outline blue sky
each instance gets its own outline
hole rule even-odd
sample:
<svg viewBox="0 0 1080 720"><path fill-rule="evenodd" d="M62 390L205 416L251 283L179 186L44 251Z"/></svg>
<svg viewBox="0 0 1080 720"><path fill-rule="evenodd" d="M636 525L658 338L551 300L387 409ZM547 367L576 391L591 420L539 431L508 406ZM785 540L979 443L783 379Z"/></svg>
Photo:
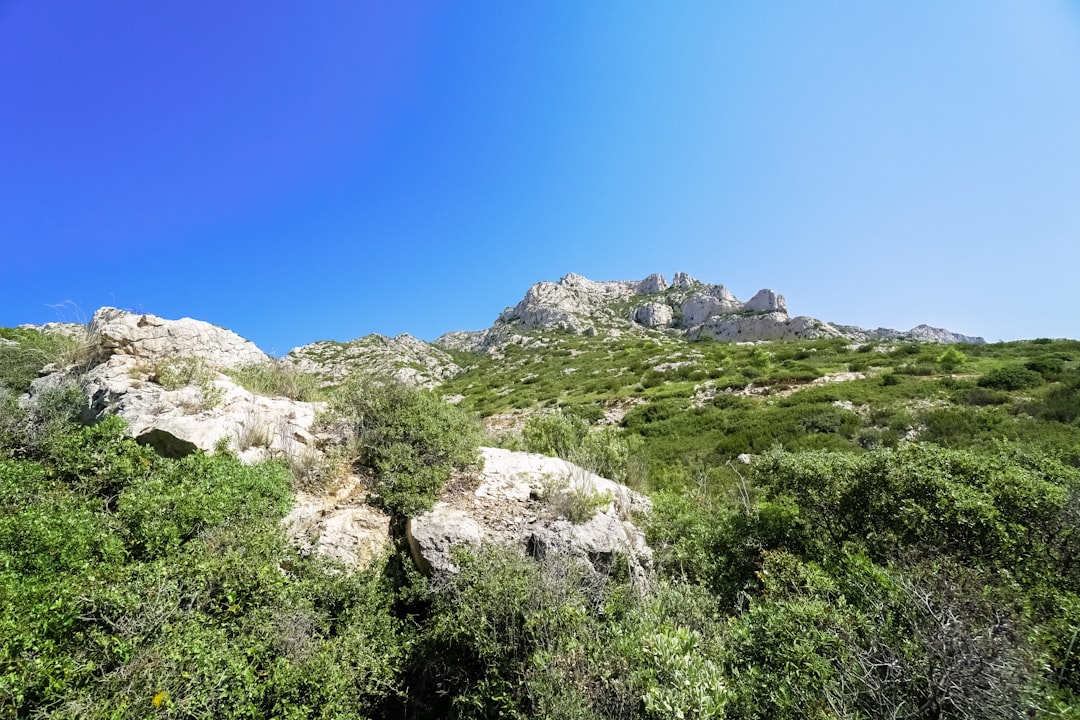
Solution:
<svg viewBox="0 0 1080 720"><path fill-rule="evenodd" d="M1080 334L1080 3L1048 0L677 2L277 2L0 0L0 245L3 249L0 326L73 317L51 306L70 301L87 314L106 304L172 317L193 316L231 328L277 354L308 341L407 332L429 340L448 330L484 328L534 282L577 272L596 279L630 279L682 270L747 298L763 286L786 294L790 311L845 323L906 328L923 322L994 340Z"/></svg>

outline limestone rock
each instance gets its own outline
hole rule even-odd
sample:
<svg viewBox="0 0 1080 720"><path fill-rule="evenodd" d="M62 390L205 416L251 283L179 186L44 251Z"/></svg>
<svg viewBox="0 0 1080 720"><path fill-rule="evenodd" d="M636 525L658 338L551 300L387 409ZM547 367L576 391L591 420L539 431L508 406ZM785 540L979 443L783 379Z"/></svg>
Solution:
<svg viewBox="0 0 1080 720"><path fill-rule="evenodd" d="M650 327L665 327L670 325L674 318L674 312L670 306L664 303L658 302L652 302L636 309L634 316L635 321L643 325Z"/></svg>
<svg viewBox="0 0 1080 720"><path fill-rule="evenodd" d="M688 327L696 326L717 315L738 312L742 309L743 305L732 293L722 286L708 286L707 288L691 295L683 302L680 308L682 315L681 326Z"/></svg>
<svg viewBox="0 0 1080 720"><path fill-rule="evenodd" d="M450 556L453 547L485 544L516 545L537 556L552 553L566 554L585 559L599 572L609 572L616 558L626 558L633 577L645 583L651 570L651 552L641 531L628 519L633 511L647 512L651 506L648 499L629 489L558 458L493 448L482 448L484 467L472 489L444 495L430 511L408 520L405 534L415 561L420 570L435 577L457 571ZM589 494L600 502L596 513L586 521L576 525L559 514L560 503L585 496Z"/></svg>
<svg viewBox="0 0 1080 720"><path fill-rule="evenodd" d="M643 280L637 285L636 294L643 295L659 293L665 291L668 286L662 274L651 274Z"/></svg>
<svg viewBox="0 0 1080 720"><path fill-rule="evenodd" d="M745 309L749 311L760 312L787 312L786 304L783 296L775 293L769 289L762 289L751 298L745 305Z"/></svg>
<svg viewBox="0 0 1080 720"><path fill-rule="evenodd" d="M984 338L975 336L968 336L957 333L941 328L937 328L922 324L913 328L906 333L911 339L921 342L950 344L953 343L974 343L978 344L985 343Z"/></svg>
<svg viewBox="0 0 1080 720"><path fill-rule="evenodd" d="M571 272L557 283L540 282L530 288L521 302L503 312L496 323L513 323L526 331L541 328L553 328L581 334L594 325L594 319L605 304L628 298L635 294L638 283L617 281L597 282Z"/></svg>
<svg viewBox="0 0 1080 720"><path fill-rule="evenodd" d="M707 337L723 341L752 341L775 340L816 339L842 336L840 331L830 325L810 317L802 316L791 318L785 313L773 312L757 315L717 315L691 330L686 337L692 340Z"/></svg>
<svg viewBox="0 0 1080 720"><path fill-rule="evenodd" d="M350 567L361 569L390 546L390 517L384 512L368 503L362 479L352 476L343 486L328 494L318 495L305 492L298 492L292 509L283 521L289 538L299 549L301 553L314 553L337 559Z"/></svg>
<svg viewBox="0 0 1080 720"><path fill-rule="evenodd" d="M676 272L672 282L672 287L679 289L688 289L700 283L685 272Z"/></svg>
<svg viewBox="0 0 1080 720"><path fill-rule="evenodd" d="M941 328L937 328L926 325L920 325L908 331L901 331L885 328L879 328L868 330L852 325L834 325L844 336L856 342L885 341L899 341L903 342L912 341L947 344L960 343L967 343L980 344L985 343L985 339L981 337L964 335Z"/></svg>
<svg viewBox="0 0 1080 720"><path fill-rule="evenodd" d="M187 357L201 358L213 368L231 368L251 363L265 362L270 358L253 343L226 329L201 321L188 318L177 320L166 320L153 315L133 313L110 307L103 307L94 314L89 325L90 336L99 338L102 348L107 354L124 355L152 362L168 358Z"/></svg>
<svg viewBox="0 0 1080 720"><path fill-rule="evenodd" d="M169 390L150 380L151 370L145 363L130 355L115 354L104 362L75 378L90 400L83 416L91 422L107 414L116 414L125 420L133 437L154 447L165 456L182 456L199 449L212 452L223 439L248 462L274 455L300 458L318 453L316 439L311 430L317 413L325 404L255 395L236 384L226 375L214 373L200 384ZM64 376L59 373L34 381L30 389L31 396Z"/></svg>

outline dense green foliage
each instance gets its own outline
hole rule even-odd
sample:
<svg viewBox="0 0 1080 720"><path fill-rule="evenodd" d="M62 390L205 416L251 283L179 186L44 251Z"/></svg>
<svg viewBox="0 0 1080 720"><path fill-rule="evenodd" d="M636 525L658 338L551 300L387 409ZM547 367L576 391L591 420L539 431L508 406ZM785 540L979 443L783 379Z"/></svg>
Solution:
<svg viewBox="0 0 1080 720"><path fill-rule="evenodd" d="M443 403L434 393L391 381L376 381L361 377L339 390L334 400L335 409L350 425L353 436L352 447L358 463L373 474L376 494L387 509L406 517L430 508L454 469L461 469L476 461L480 436L479 426L470 416L454 406Z"/></svg>
<svg viewBox="0 0 1080 720"><path fill-rule="evenodd" d="M379 574L344 575L313 558L299 558L285 542L279 522L291 499L286 468L276 463L246 466L227 453L192 455L180 460L161 459L126 436L121 421L111 417L91 428L56 422L32 445L6 446L8 454L20 458L0 461L0 717L104 717L368 717L394 690L394 679L408 640L390 609L391 596Z"/></svg>
<svg viewBox="0 0 1080 720"><path fill-rule="evenodd" d="M564 457L651 494L654 510L639 518L654 551L654 575L647 584L622 573L599 575L583 562L553 555L539 561L518 549L458 550L458 573L431 584L396 553L357 573L291 548L280 525L296 481L280 462L245 466L226 451L165 459L131 440L116 417L81 426L77 410L87 402L74 387L53 388L20 405L15 399L51 354L27 354L41 338L31 333L26 345L0 344L0 541L0 717L170 718L768 718L1080 718L1080 342L1041 341L946 348L905 343L852 346L840 341L732 345L635 338L535 337L533 349L510 345L502 358L458 358L473 367L440 391L465 397L456 407L428 391L358 380L333 391L329 421L345 424L352 434L349 455L371 478L378 501L400 519L429 507L453 472L474 462L481 432L470 413L528 412L519 432L502 433L507 446ZM247 369L246 381L279 395L292 382Z"/></svg>
<svg viewBox="0 0 1080 720"><path fill-rule="evenodd" d="M232 370L230 374L236 382L255 394L288 398L296 400L311 401L323 399L323 393L316 375L302 371L293 364L283 360L271 360L263 363L248 364Z"/></svg>
<svg viewBox="0 0 1080 720"><path fill-rule="evenodd" d="M5 387L17 393L25 392L42 367L52 363L61 362L75 352L78 344L75 340L62 334L41 332L32 329L12 328L0 328L0 387Z"/></svg>

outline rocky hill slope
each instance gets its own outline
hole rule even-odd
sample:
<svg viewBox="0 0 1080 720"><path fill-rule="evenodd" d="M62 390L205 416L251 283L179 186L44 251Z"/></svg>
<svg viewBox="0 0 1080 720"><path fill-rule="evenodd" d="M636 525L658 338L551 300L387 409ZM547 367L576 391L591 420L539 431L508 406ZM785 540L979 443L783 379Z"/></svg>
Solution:
<svg viewBox="0 0 1080 720"><path fill-rule="evenodd" d="M548 330L589 336L630 333L645 335L660 333L695 340L705 338L728 341L810 340L845 336L855 341L876 340L914 340L943 343L984 342L980 339L922 325L905 332L883 329L869 331L853 326L831 324L811 317L789 315L784 297L769 289L763 289L743 303L722 285L706 284L680 271L670 284L658 273L639 281L594 281L572 272L557 282L541 282L533 285L518 304L503 311L489 330L447 333L434 342L449 349L489 352L521 339L525 333Z"/></svg>

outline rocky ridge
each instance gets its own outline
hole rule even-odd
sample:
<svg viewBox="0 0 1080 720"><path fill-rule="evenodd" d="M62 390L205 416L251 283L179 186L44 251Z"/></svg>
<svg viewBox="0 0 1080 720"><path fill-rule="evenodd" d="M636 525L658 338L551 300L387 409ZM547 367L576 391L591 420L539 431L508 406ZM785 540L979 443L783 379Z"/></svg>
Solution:
<svg viewBox="0 0 1080 720"><path fill-rule="evenodd" d="M541 330L566 332L583 335L662 332L692 340L707 338L726 341L761 341L847 337L859 341L878 338L948 343L955 342L982 342L982 338L973 338L922 325L906 332L883 329L868 331L852 326L839 326L806 316L790 317L784 297L769 289L762 289L746 302L741 301L722 285L705 284L680 271L669 285L661 274L653 274L640 281L594 281L572 272L557 282L541 282L532 286L518 304L504 310L488 330L447 333L435 341L436 345L452 349L480 352L497 352L509 342L522 343L526 334Z"/></svg>
<svg viewBox="0 0 1080 720"><path fill-rule="evenodd" d="M324 386L338 385L354 372L388 376L402 382L422 387L431 388L463 371L444 350L404 333L393 338L375 334L348 342L321 341L295 348L283 358L304 371L316 374Z"/></svg>

